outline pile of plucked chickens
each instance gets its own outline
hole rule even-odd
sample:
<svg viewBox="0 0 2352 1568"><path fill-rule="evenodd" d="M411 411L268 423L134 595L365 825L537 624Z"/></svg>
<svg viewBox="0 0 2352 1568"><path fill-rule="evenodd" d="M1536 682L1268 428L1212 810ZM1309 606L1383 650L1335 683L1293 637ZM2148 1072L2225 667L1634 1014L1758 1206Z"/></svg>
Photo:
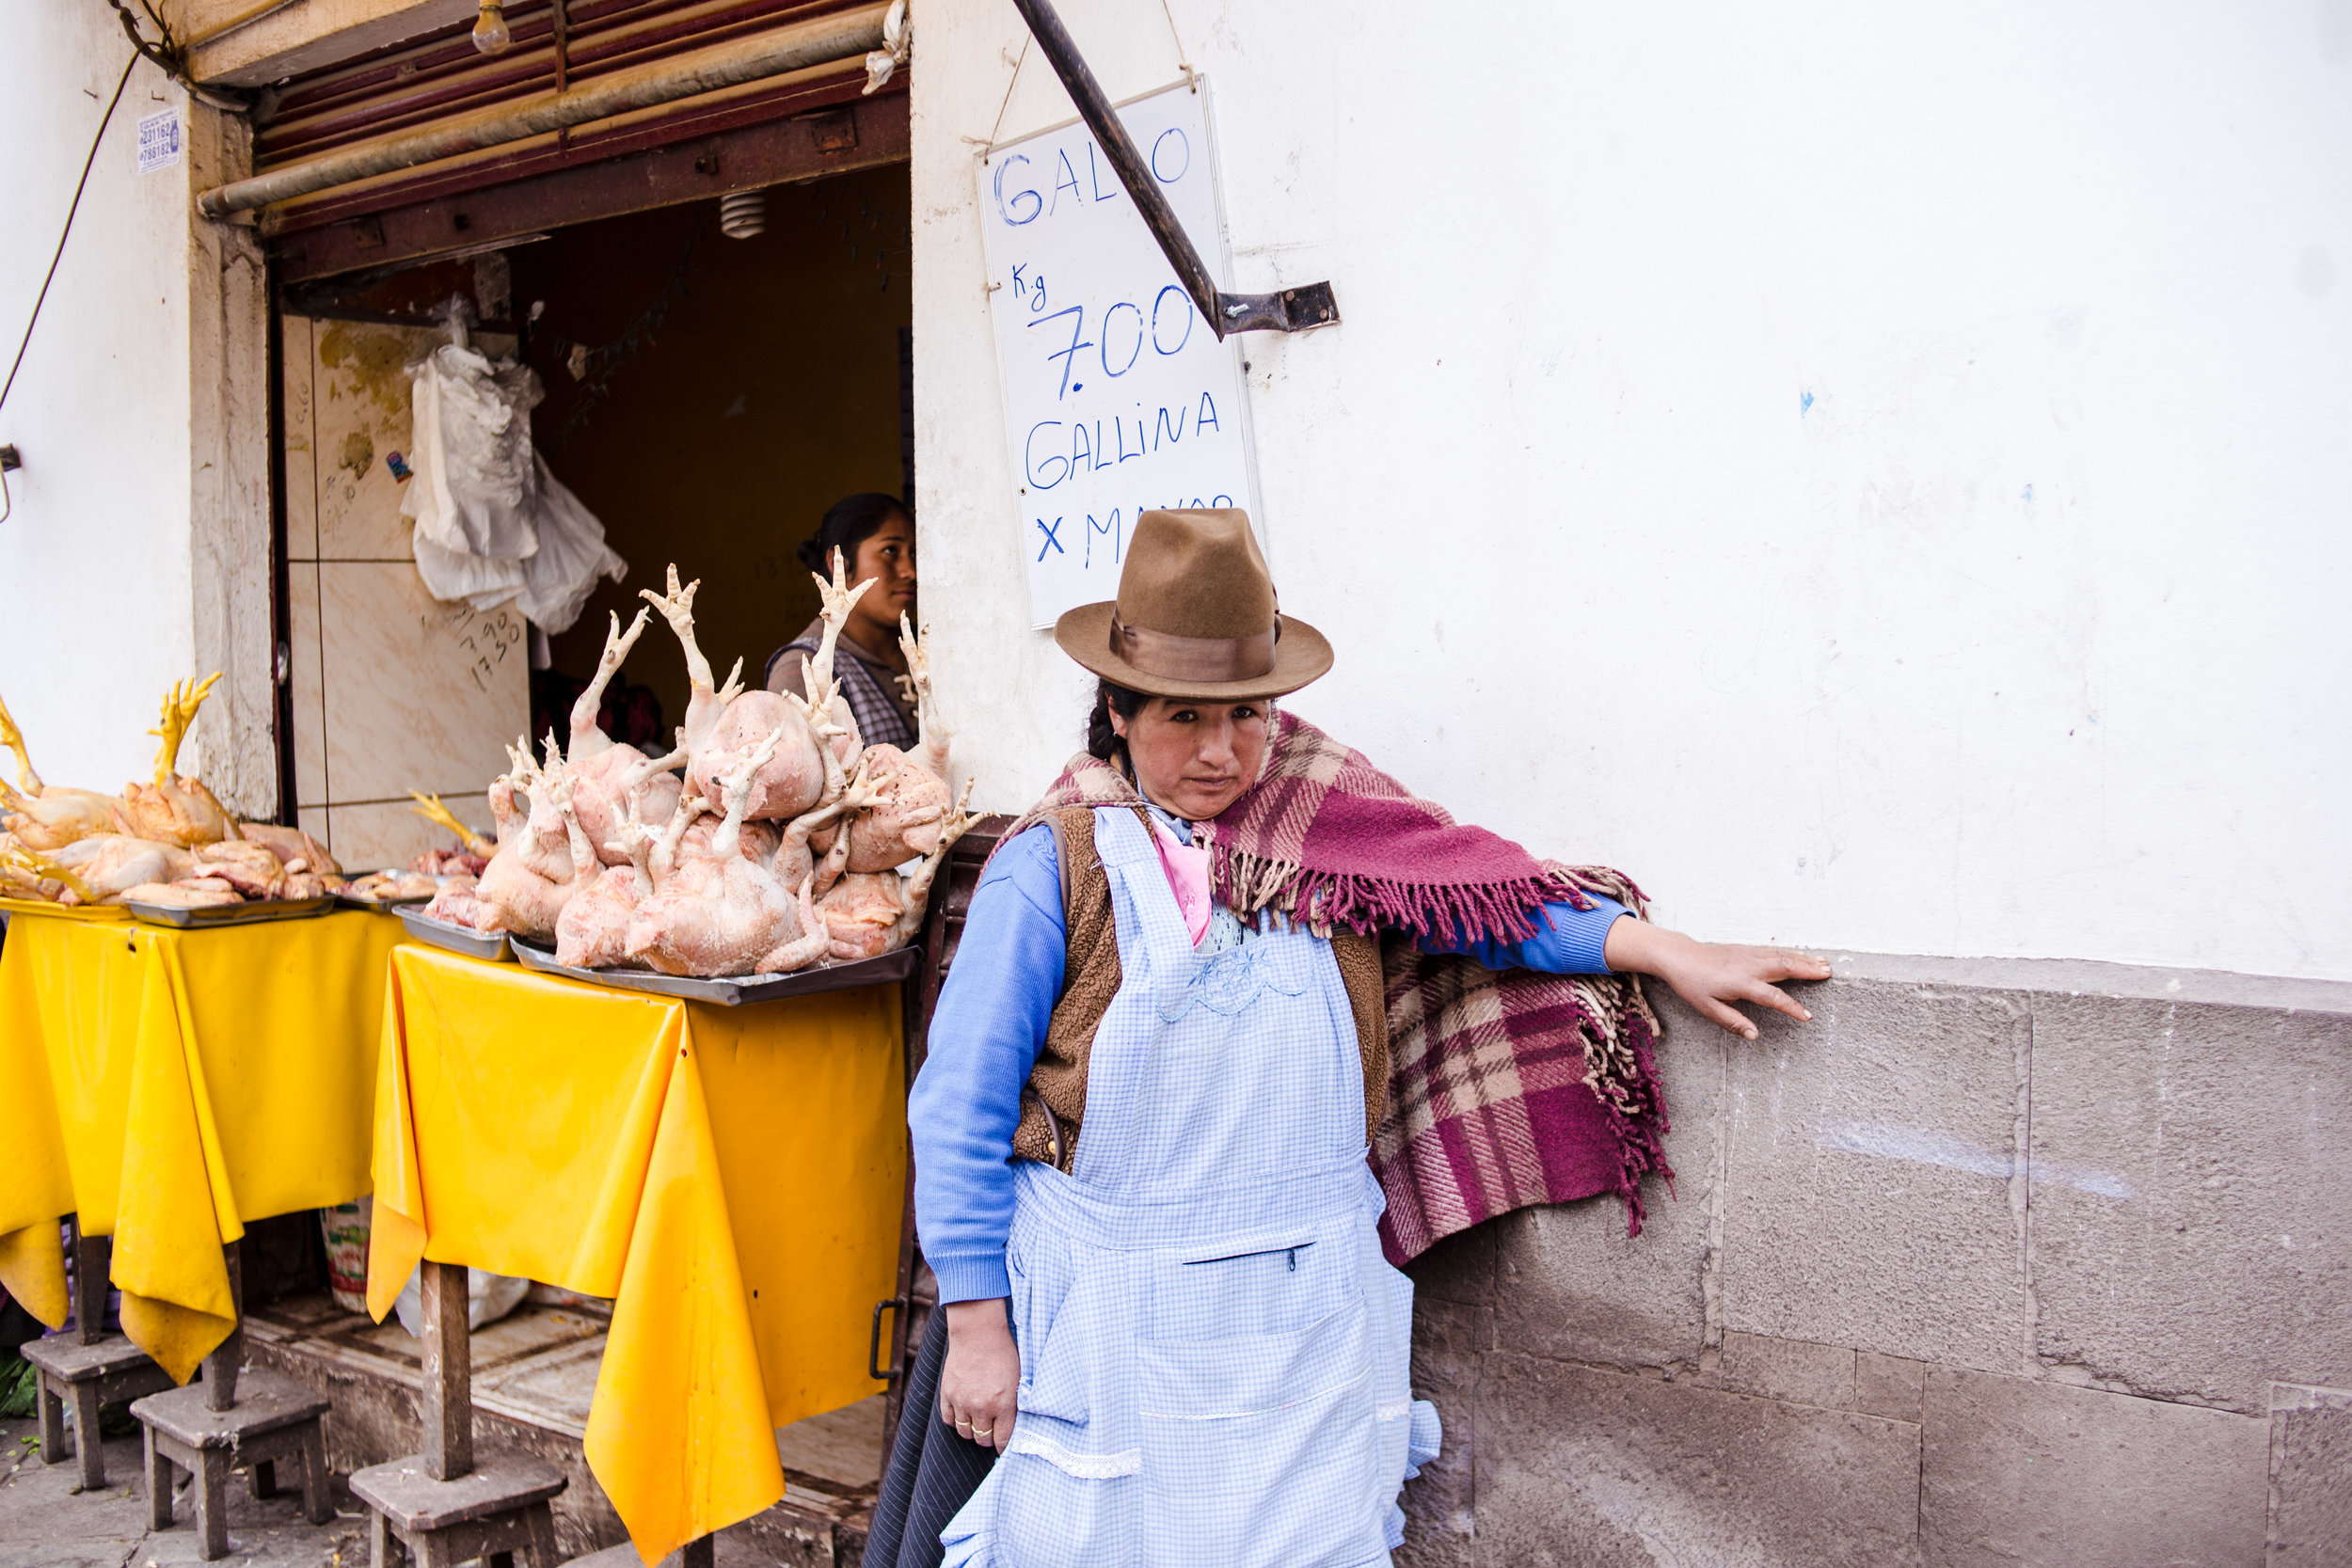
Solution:
<svg viewBox="0 0 2352 1568"><path fill-rule="evenodd" d="M197 683L177 683L164 699L159 749L151 784L130 784L119 796L44 784L32 767L22 734L0 705L0 743L16 754L19 786L0 788L0 897L46 901L67 906L132 903L194 908L322 896L340 883L339 869L321 845L296 829L236 822L199 779L177 773L178 750L198 711L220 675Z"/></svg>
<svg viewBox="0 0 2352 1568"><path fill-rule="evenodd" d="M830 582L819 577L823 628L818 654L805 662L807 699L740 687L740 660L721 686L695 641L691 607L699 582L681 587L673 564L664 594L642 594L669 625L685 652L691 696L675 751L656 758L611 739L596 724L603 691L646 626L645 610L624 630L614 615L596 673L573 708L568 747L548 736L543 761L510 747L513 768L488 790L498 847L475 887L445 889L422 913L485 932L501 930L553 942L559 964L594 969L633 968L689 977L766 975L875 956L906 944L920 927L931 884L950 847L971 824L946 778L947 737L934 712L927 651L902 616L900 641L921 728L915 751L864 743L833 672L837 641L850 609L872 583L847 587L837 551Z"/></svg>

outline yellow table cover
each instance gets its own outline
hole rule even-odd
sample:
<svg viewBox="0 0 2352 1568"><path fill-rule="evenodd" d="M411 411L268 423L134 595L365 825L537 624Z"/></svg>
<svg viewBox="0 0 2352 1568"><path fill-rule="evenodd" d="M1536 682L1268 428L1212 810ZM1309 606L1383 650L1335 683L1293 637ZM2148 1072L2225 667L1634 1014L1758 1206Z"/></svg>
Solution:
<svg viewBox="0 0 2352 1568"><path fill-rule="evenodd" d="M882 985L729 1009L600 987L411 945L392 957L377 1084L369 1307L381 1320L421 1258L478 1267L614 1299L612 1319L587 1428L585 1454L646 1562L770 1506L785 1492L772 1429L873 1394L866 1355L873 1303L893 1293L906 1163L899 989Z"/></svg>
<svg viewBox="0 0 2352 1568"><path fill-rule="evenodd" d="M0 1172L0 1283L53 1328L69 1310L56 1222L77 1212L86 1233L114 1235L111 1280L123 1293L124 1332L183 1384L235 1324L222 1246L243 1235L246 1221L348 1201L367 1191L373 1056L389 952L403 937L398 922L364 912L210 929L183 930L14 909L0 967L0 1099L11 1134Z"/></svg>

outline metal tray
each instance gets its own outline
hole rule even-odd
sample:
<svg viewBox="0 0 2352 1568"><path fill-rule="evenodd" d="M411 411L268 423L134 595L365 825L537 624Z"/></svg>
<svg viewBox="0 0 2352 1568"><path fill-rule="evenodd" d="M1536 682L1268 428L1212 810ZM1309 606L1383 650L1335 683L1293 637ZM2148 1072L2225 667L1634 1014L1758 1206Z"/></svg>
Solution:
<svg viewBox="0 0 2352 1568"><path fill-rule="evenodd" d="M346 908L389 913L405 908L420 907L430 902L435 895L425 895L395 899L381 899L351 895L347 893L337 893L334 896L339 905Z"/></svg>
<svg viewBox="0 0 2352 1568"><path fill-rule="evenodd" d="M913 945L871 958L769 976L709 978L674 976L634 970L593 970L558 964L550 951L517 938L512 944L515 955L527 969L605 986L728 1006L772 1001L905 979L916 971L920 951Z"/></svg>
<svg viewBox="0 0 2352 1568"><path fill-rule="evenodd" d="M208 928L314 917L328 912L337 902L333 895L306 899L256 901L203 908L182 908L125 899L122 904L140 921L183 928Z"/></svg>
<svg viewBox="0 0 2352 1568"><path fill-rule="evenodd" d="M394 911L411 936L422 942L470 957L496 961L514 956L505 933L486 934L423 915L418 908L399 905Z"/></svg>

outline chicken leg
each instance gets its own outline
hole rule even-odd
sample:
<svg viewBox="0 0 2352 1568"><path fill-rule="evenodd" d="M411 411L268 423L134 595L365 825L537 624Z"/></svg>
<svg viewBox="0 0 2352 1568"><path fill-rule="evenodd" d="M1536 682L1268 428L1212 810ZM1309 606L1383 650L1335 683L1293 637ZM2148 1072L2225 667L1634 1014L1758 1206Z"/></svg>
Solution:
<svg viewBox="0 0 2352 1568"><path fill-rule="evenodd" d="M902 612L900 647L908 664L907 673L899 678L914 697L917 707L919 736L915 756L925 767L944 780L947 779L948 752L952 733L941 722L932 691L928 652L907 615Z"/></svg>
<svg viewBox="0 0 2352 1568"><path fill-rule="evenodd" d="M904 909L890 934L885 952L907 945L921 928L927 906L928 895L938 871L954 845L976 822L966 812L974 784L968 782L962 796L942 826L937 847L924 859L904 889Z"/></svg>
<svg viewBox="0 0 2352 1568"><path fill-rule="evenodd" d="M685 737L691 749L697 750L727 704L741 693L739 658L723 687L714 686L711 668L696 641L693 628L692 603L700 585L698 578L681 588L675 562L668 567L666 594L657 594L650 590L641 590L641 595L665 619L682 646L690 678L690 701L684 727Z"/></svg>
<svg viewBox="0 0 2352 1568"><path fill-rule="evenodd" d="M570 718L570 739L567 760L577 766L614 745L597 723L603 698L611 681L644 630L650 610L641 608L624 634L615 612L611 613L608 636L596 673L572 707Z"/></svg>
<svg viewBox="0 0 2352 1568"><path fill-rule="evenodd" d="M175 682L163 700L160 726L146 733L158 736L161 741L153 771L152 784L159 789L170 785L176 778L176 759L185 736L205 699L224 675L217 672L199 683L189 681Z"/></svg>
<svg viewBox="0 0 2352 1568"><path fill-rule="evenodd" d="M0 745L13 752L17 761L20 790L24 796L38 798L43 794L44 785L31 764L24 737L4 702L0 702Z"/></svg>

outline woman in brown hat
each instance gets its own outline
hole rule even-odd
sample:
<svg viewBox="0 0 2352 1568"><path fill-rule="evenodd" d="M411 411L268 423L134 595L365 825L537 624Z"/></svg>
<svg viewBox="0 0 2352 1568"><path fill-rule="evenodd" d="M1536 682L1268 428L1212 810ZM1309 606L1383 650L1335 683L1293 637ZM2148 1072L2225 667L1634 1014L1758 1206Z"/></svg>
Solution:
<svg viewBox="0 0 2352 1568"><path fill-rule="evenodd" d="M1659 975L1705 1016L1753 1039L1742 1000L1809 1017L1773 981L1827 978L1827 966L1799 952L1699 943L1642 921L1640 891L1615 872L1552 863L1447 816L1273 701L1325 673L1333 655L1315 629L1279 612L1263 560L1239 511L1147 512L1137 521L1116 601L1071 610L1056 629L1061 647L1101 678L1087 748L1002 843L976 893L911 1100L920 1234L941 1297L908 1397L969 1442L934 1441L920 1419L902 1425L867 1559L884 1564L1092 1564L1215 1561L1222 1568L1381 1563L1402 1538L1398 1488L1438 1450L1438 1418L1407 1385L1411 1283L1394 1267L1445 1235L1516 1206L1617 1192L1638 1231L1640 1176L1659 1169L1663 1114L1648 1057L1656 1028L1634 975Z"/></svg>

